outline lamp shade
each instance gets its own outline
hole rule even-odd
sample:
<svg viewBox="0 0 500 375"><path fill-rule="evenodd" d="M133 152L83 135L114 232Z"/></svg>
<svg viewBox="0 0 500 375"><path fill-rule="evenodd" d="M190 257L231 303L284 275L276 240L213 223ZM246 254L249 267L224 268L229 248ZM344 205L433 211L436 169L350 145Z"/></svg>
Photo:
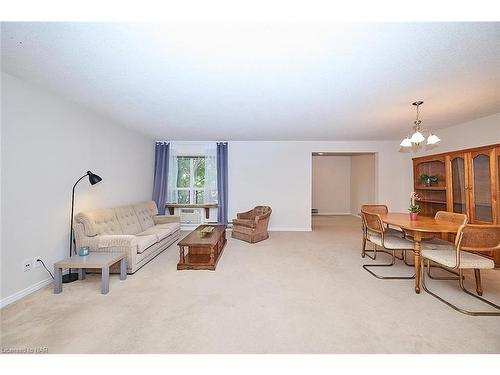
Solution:
<svg viewBox="0 0 500 375"><path fill-rule="evenodd" d="M99 176L95 174L90 171L87 171L87 176L88 174L90 184L93 185L94 185L102 181L102 178Z"/></svg>
<svg viewBox="0 0 500 375"><path fill-rule="evenodd" d="M438 138L435 134L431 134L431 136L430 134L427 140L427 144L430 145L432 145L437 143L440 142L439 136Z"/></svg>
<svg viewBox="0 0 500 375"><path fill-rule="evenodd" d="M420 131L417 130L412 136L410 139L412 143L420 143L425 140L425 138Z"/></svg>
<svg viewBox="0 0 500 375"><path fill-rule="evenodd" d="M411 147L412 145L411 141L407 136L400 144L401 147Z"/></svg>

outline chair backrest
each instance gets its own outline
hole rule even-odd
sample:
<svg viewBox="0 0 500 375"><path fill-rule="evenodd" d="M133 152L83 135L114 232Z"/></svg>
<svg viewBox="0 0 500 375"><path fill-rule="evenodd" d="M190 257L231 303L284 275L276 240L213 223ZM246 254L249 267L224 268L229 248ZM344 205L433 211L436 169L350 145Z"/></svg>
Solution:
<svg viewBox="0 0 500 375"><path fill-rule="evenodd" d="M271 207L267 206L257 206L251 211L253 211L253 215L251 216L258 216L263 217L270 216L270 215L272 211Z"/></svg>
<svg viewBox="0 0 500 375"><path fill-rule="evenodd" d="M450 212L446 211L438 211L435 215L435 220L448 222L462 225L467 224L468 220L467 215L463 214Z"/></svg>
<svg viewBox="0 0 500 375"><path fill-rule="evenodd" d="M388 212L388 208L386 205L374 204L365 204L361 206L361 211L374 213L381 214L387 214Z"/></svg>
<svg viewBox="0 0 500 375"><path fill-rule="evenodd" d="M455 244L460 250L477 251L491 251L500 250L500 225L481 225L465 224L459 228Z"/></svg>
<svg viewBox="0 0 500 375"><path fill-rule="evenodd" d="M361 212L363 221L366 228L371 231L382 234L384 231L384 227L381 219L379 214L370 212L363 211Z"/></svg>

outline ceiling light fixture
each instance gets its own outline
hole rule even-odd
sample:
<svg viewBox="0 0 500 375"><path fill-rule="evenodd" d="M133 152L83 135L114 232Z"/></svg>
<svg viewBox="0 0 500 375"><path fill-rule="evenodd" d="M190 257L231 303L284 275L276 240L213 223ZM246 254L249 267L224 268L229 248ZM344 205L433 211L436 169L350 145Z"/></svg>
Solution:
<svg viewBox="0 0 500 375"><path fill-rule="evenodd" d="M416 113L417 111L416 119L414 122L413 131L414 131L410 138L409 134L406 138L404 138L400 144L401 147L411 147L415 145L419 146L426 138L423 133L429 133L427 140L427 145L433 145L439 142L441 140L436 135L425 130L420 127L421 121L419 118L419 106L423 104L423 101L417 101L412 103L412 105L416 106Z"/></svg>

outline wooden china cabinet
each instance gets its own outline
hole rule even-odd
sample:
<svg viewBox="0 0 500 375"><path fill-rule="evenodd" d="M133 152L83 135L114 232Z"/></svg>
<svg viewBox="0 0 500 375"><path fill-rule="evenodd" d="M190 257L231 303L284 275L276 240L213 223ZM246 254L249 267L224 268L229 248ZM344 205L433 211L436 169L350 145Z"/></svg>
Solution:
<svg viewBox="0 0 500 375"><path fill-rule="evenodd" d="M418 203L421 207L421 215L432 216L440 210L467 214L470 224L500 224L500 144L493 145L422 157L413 159L414 189L420 197ZM500 252L483 252L482 254L495 260L496 267L500 267ZM436 176L438 181L429 185L425 180L421 180L421 175Z"/></svg>

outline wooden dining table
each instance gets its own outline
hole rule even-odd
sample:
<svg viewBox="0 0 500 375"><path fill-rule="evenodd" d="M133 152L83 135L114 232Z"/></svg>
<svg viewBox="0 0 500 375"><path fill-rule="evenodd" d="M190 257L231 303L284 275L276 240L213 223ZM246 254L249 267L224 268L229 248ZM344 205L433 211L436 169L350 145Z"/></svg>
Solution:
<svg viewBox="0 0 500 375"><path fill-rule="evenodd" d="M420 294L421 262L421 241L427 238L435 237L436 235L452 233L456 234L460 226L461 225L443 221L436 220L432 217L418 215L416 220L410 220L410 215L407 213L390 213L384 214L380 214L382 221L387 224L401 228L409 235L413 237L414 245L415 288L415 292Z"/></svg>

